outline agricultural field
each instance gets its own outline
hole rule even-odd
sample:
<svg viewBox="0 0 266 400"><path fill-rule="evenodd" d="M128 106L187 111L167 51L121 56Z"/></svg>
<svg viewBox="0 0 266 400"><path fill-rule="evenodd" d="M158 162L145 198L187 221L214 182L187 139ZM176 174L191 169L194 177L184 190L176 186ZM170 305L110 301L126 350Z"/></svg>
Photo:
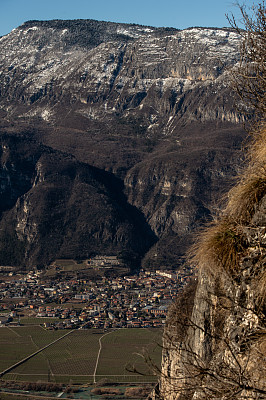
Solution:
<svg viewBox="0 0 266 400"><path fill-rule="evenodd" d="M62 336L61 339L4 375L2 379L9 380L39 382L49 382L77 384L94 383L101 381L115 382L120 383L127 382L131 383L150 382L156 381L156 377L151 375L144 356L150 357L155 364L159 365L161 357L161 331L157 329L121 329L105 332L93 329L85 330L74 330L64 337L68 331L64 330L53 331L44 329L40 326L26 326L22 327L0 327L0 372ZM132 372L135 368L144 375L140 375Z"/></svg>
<svg viewBox="0 0 266 400"><path fill-rule="evenodd" d="M0 327L0 370L2 371L24 358L33 353L42 347L58 338L64 334L64 331L49 331L39 326L31 326L27 327Z"/></svg>

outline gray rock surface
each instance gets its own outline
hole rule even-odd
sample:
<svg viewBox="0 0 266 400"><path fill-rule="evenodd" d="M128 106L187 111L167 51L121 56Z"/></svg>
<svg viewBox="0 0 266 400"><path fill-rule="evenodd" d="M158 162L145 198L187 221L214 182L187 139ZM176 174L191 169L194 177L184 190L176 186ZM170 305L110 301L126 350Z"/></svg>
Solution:
<svg viewBox="0 0 266 400"><path fill-rule="evenodd" d="M200 270L195 296L191 300L193 304L187 323L182 325L180 317L183 311L174 307L168 317L168 322L165 332L164 346L162 364L162 376L160 384L160 398L154 394L154 398L173 400L186 398L195 399L227 399L232 398L262 399L266 397L265 382L265 271L266 249L265 245L266 229L265 209L266 203L265 195L259 205L249 225L243 228L247 245L245 253L240 259L238 273L232 278L231 274L221 270L212 273ZM180 339L179 329L185 330L184 336Z"/></svg>

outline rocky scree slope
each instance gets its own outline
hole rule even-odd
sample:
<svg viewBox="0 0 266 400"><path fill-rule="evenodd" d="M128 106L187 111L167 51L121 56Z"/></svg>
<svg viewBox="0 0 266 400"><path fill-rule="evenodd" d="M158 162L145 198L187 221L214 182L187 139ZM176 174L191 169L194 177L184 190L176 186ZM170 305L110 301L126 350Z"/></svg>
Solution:
<svg viewBox="0 0 266 400"><path fill-rule="evenodd" d="M121 196L145 221L144 237L149 230L154 233L149 245L140 250L131 238L131 230L124 232L126 242L141 256L151 247L143 262L145 266L176 265L184 253L193 230L209 217L213 205L224 189L230 185L232 177L236 174L236 158L244 136L242 125L243 117L233 110L234 100L228 85L230 70L238 61L239 36L230 29L194 28L181 31L170 28L159 28L86 20L56 21L29 21L0 39L0 103L2 150L4 155L5 138L9 136L11 141L20 136L27 147L27 158L36 158L30 139L39 145L39 152L49 150L55 172L60 176L62 172L57 158L60 153L102 173L108 172L112 182L116 182L119 187L115 201ZM74 240L72 250L49 251L49 257L44 255L54 239L49 235L44 249L40 250L41 240L33 242L30 230L40 231L40 225L49 220L49 215L34 220L26 200L38 174L38 163L29 164L30 174L27 170L12 167L19 155L13 153L10 160L12 178L3 190L3 209L2 226L12 214L13 237L31 246L21 259L44 264L56 256L80 258L94 246L100 252L117 252L116 239L113 246L101 247L102 225L87 214L85 203L80 202L87 231L86 241L90 244L91 232L97 231L92 242L82 253ZM41 191L35 189L36 197L30 208L45 201L40 198ZM93 202L113 221L102 202ZM26 208L28 229L20 229ZM5 156L1 163L1 174L7 177ZM73 229L65 223L64 235L72 235ZM53 186L58 184L53 174L49 179L54 179ZM58 241L64 239L58 230ZM116 222L110 223L115 230ZM12 194L9 199L6 189ZM95 196L90 190L88 196Z"/></svg>

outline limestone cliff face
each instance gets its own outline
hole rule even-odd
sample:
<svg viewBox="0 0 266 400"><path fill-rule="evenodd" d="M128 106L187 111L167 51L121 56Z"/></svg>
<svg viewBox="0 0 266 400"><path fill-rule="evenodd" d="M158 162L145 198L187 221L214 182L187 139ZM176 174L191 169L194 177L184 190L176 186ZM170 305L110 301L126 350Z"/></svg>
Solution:
<svg viewBox="0 0 266 400"><path fill-rule="evenodd" d="M265 353L266 349L265 330L263 319L263 298L265 294L265 284L266 236L266 197L265 195L249 226L244 228L248 245L248 255L240 259L240 269L236 280L226 273L215 275L200 272L194 300L194 307L187 323L183 327L180 318L180 310L172 310L169 316L167 327L165 331L162 365L162 376L160 386L160 397L166 400L193 399L235 398L260 399L265 398ZM177 332L180 328L186 330L185 338L180 341Z"/></svg>
<svg viewBox="0 0 266 400"><path fill-rule="evenodd" d="M228 182L234 173L234 163L229 158L225 165L222 154L214 150L205 151L202 147L195 147L188 155L189 149L184 152L184 146L175 146L171 151L146 159L129 170L124 180L126 194L130 203L141 210L152 229L160 240L146 256L145 261L149 258L156 262L154 254L159 254L156 258L161 257L162 264L164 255L169 258L172 253L173 263L177 263L179 257L184 254L182 249L187 248L191 240L191 235L196 228L210 218L211 212L221 193L221 181ZM161 262L157 260L158 266Z"/></svg>
<svg viewBox="0 0 266 400"><path fill-rule="evenodd" d="M112 120L118 115L128 117L141 117L151 134L157 133L172 134L176 129L177 120L220 120L238 123L239 117L233 108L229 93L226 67L234 65L238 60L239 35L229 29L217 29L197 28L181 31L171 28L157 28L88 20L56 21L29 21L0 39L1 70L0 75L0 108L14 118L40 119L51 124L59 123L67 127L85 129L91 120L98 121ZM62 122L62 114L66 120Z"/></svg>
<svg viewBox="0 0 266 400"><path fill-rule="evenodd" d="M166 400L189 399L266 399L265 372L266 337L265 332L266 221L265 134L264 130L252 165L248 168L239 184L229 194L228 205L219 221L203 233L196 251L199 270L196 290L184 293L171 308L165 330L160 389L155 397Z"/></svg>

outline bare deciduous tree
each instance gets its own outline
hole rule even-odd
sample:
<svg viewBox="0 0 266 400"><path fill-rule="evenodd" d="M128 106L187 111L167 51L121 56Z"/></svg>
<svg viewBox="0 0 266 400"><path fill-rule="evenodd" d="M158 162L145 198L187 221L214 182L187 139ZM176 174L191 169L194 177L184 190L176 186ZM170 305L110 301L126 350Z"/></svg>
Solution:
<svg viewBox="0 0 266 400"><path fill-rule="evenodd" d="M253 5L251 13L246 10L245 6L239 6L242 17L242 22L244 29L239 27L234 16L227 16L229 23L239 34L242 38L242 42L240 50L241 57L240 62L233 72L233 86L245 106L242 111L247 110L247 114L255 113L256 119L265 121L266 107L266 21L265 6L264 1L257 5Z"/></svg>

